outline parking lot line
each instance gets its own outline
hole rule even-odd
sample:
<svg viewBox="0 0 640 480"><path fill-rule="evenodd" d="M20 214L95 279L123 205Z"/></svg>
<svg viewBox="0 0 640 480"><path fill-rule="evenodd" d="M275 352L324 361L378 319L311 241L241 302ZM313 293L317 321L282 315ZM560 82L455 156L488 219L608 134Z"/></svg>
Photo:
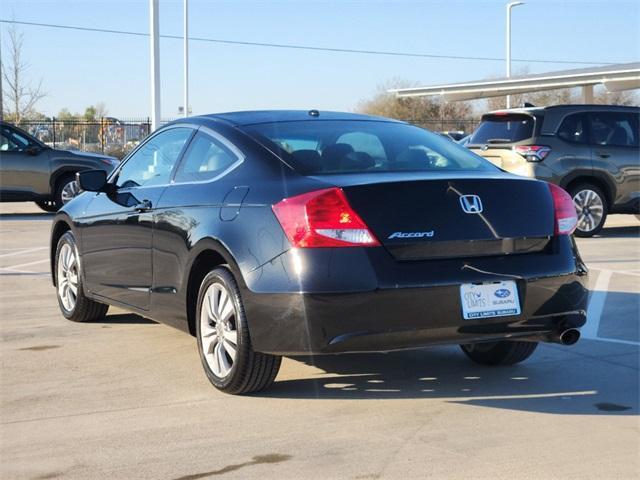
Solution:
<svg viewBox="0 0 640 480"><path fill-rule="evenodd" d="M593 268L600 272L593 290L588 308L587 324L581 330L582 337L586 339L621 344L636 346L640 346L640 342L612 338L600 337L598 334L600 323L606 300L609 284L614 273L618 274L640 276L637 274L631 273L627 271L622 271Z"/></svg>
<svg viewBox="0 0 640 480"><path fill-rule="evenodd" d="M4 267L0 267L0 269L5 269L12 270L17 269L28 266L49 262L49 259L41 259L43 260L39 260L31 262L16 265L12 265Z"/></svg>
<svg viewBox="0 0 640 480"><path fill-rule="evenodd" d="M584 338L593 339L597 339L600 322L605 303L607 293L607 289L613 272L609 270L600 270L588 307L587 322L585 326L582 329L581 333Z"/></svg>
<svg viewBox="0 0 640 480"><path fill-rule="evenodd" d="M34 248L24 249L18 251L14 251L7 253L0 254L0 257L5 258L5 257L22 255L28 253L44 250L46 250L50 247L38 247Z"/></svg>

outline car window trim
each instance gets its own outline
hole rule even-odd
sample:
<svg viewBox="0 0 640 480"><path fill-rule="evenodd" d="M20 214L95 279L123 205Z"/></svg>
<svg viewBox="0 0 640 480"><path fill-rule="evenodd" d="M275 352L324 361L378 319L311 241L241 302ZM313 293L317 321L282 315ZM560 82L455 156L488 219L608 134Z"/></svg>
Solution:
<svg viewBox="0 0 640 480"><path fill-rule="evenodd" d="M149 187L160 187L170 185L178 164L182 162L182 157L198 129L196 125L180 123L181 124L174 124L158 129L150 135L126 156L108 177L108 183L114 184L121 170L128 161L142 148L155 137L164 132L177 128L187 128L191 130L189 135L182 148L170 173L170 179L169 183L149 185L144 185L121 188L118 188L118 191L127 191L134 189Z"/></svg>
<svg viewBox="0 0 640 480"><path fill-rule="evenodd" d="M191 138L185 149L181 154L180 159L172 173L170 185L200 184L211 183L217 181L230 173L242 164L246 157L242 151L238 147L225 137L218 132L206 126L200 126ZM203 180L175 181L175 175L182 164L185 160L185 155L188 149L188 148L198 132L201 132L205 135L220 143L232 153L236 158L236 160L219 174L209 179Z"/></svg>

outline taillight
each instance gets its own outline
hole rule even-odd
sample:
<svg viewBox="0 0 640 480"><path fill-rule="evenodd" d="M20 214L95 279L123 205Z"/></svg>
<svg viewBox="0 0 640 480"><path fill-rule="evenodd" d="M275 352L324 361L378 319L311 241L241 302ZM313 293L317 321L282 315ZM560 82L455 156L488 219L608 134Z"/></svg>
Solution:
<svg viewBox="0 0 640 480"><path fill-rule="evenodd" d="M341 188L329 188L300 195L285 199L276 204L272 208L288 239L293 247L302 248L327 247L380 246L378 241L361 218L350 206Z"/></svg>
<svg viewBox="0 0 640 480"><path fill-rule="evenodd" d="M576 210L572 198L565 190L558 186L550 183L548 184L553 200L555 215L555 227L554 231L555 235L571 235L577 226L578 219Z"/></svg>
<svg viewBox="0 0 640 480"><path fill-rule="evenodd" d="M551 151L551 148L547 146L535 145L518 145L513 147L514 150L525 158L528 162L539 162L543 160L548 156Z"/></svg>

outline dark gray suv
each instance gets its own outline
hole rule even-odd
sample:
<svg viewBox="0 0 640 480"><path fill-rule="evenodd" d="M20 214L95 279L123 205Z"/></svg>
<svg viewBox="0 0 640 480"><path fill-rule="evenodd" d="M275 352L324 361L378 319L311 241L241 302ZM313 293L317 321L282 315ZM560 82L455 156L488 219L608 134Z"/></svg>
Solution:
<svg viewBox="0 0 640 480"><path fill-rule="evenodd" d="M632 107L601 105L557 105L559 106L525 108L491 112L484 115L480 124L470 138L467 147L509 172L552 182L566 189L572 195L579 217L579 222L575 234L579 236L592 236L601 230L609 213L640 213L640 150L639 146L640 124L640 108Z"/></svg>
<svg viewBox="0 0 640 480"><path fill-rule="evenodd" d="M92 169L99 169L110 173L119 162L116 158L85 152L80 152L52 149L24 131L6 122L0 122L0 201L33 201L45 211L55 211L79 193L75 177L76 172Z"/></svg>

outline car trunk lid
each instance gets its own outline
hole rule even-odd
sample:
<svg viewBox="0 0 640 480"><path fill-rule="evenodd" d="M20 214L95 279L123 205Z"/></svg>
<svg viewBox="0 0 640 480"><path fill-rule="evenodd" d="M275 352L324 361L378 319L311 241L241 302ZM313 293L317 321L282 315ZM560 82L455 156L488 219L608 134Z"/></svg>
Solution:
<svg viewBox="0 0 640 480"><path fill-rule="evenodd" d="M546 183L513 176L474 173L469 175L459 174L453 176L416 174L412 176L391 174L362 176L341 175L321 178L343 188L350 205L362 218L383 246L398 260L405 261L449 257L469 257L534 252L545 248L554 232L554 208L552 198Z"/></svg>

